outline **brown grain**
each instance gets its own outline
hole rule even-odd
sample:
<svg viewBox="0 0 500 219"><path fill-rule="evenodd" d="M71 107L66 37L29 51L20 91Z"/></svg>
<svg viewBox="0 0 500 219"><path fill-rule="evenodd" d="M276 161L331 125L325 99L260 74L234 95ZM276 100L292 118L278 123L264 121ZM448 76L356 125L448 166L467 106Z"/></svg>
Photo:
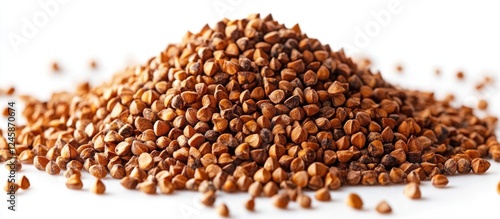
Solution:
<svg viewBox="0 0 500 219"><path fill-rule="evenodd" d="M302 208L311 208L312 199L308 196L304 194L300 194L299 196L298 194L297 201Z"/></svg>
<svg viewBox="0 0 500 219"><path fill-rule="evenodd" d="M92 69L96 69L97 67L97 62L96 61L92 59L92 60L89 61L89 67Z"/></svg>
<svg viewBox="0 0 500 219"><path fill-rule="evenodd" d="M31 185L29 180L24 174L19 181L19 188L23 189L24 190L28 189L30 186Z"/></svg>
<svg viewBox="0 0 500 219"><path fill-rule="evenodd" d="M90 190L92 193L99 194L104 194L106 189L105 185L104 184L100 179L96 179L94 183L91 187Z"/></svg>
<svg viewBox="0 0 500 219"><path fill-rule="evenodd" d="M473 173L478 174L483 174L488 170L491 165L488 161L481 158L475 158L474 160L473 158L471 165L472 165L472 169Z"/></svg>
<svg viewBox="0 0 500 219"><path fill-rule="evenodd" d="M378 203L376 207L376 211L381 214L390 214L392 211L392 209L390 205L385 201L382 201Z"/></svg>
<svg viewBox="0 0 500 219"><path fill-rule="evenodd" d="M146 181L138 184L138 189L143 192L147 194L156 194L157 188L156 184L154 182L150 181Z"/></svg>
<svg viewBox="0 0 500 219"><path fill-rule="evenodd" d="M221 204L217 206L217 211L220 216L225 217L229 217L230 214L229 209L225 203L221 203Z"/></svg>
<svg viewBox="0 0 500 219"><path fill-rule="evenodd" d="M54 72L59 72L61 70L59 65L58 62L54 61L51 63L51 70Z"/></svg>
<svg viewBox="0 0 500 219"><path fill-rule="evenodd" d="M51 175L55 175L59 174L61 170L59 166L53 161L51 161L47 163L45 169L46 172Z"/></svg>
<svg viewBox="0 0 500 219"><path fill-rule="evenodd" d="M319 201L324 201L322 202L330 201L331 199L330 193L327 188L322 188L318 190L315 193L315 198Z"/></svg>
<svg viewBox="0 0 500 219"><path fill-rule="evenodd" d="M358 195L354 193L349 193L347 197L345 203L349 206L353 208L358 210L362 209L363 205L363 203L362 199Z"/></svg>
<svg viewBox="0 0 500 219"><path fill-rule="evenodd" d="M204 192L201 197L201 203L207 206L211 206L215 203L216 199L216 195L214 191L213 190L209 190L205 192Z"/></svg>
<svg viewBox="0 0 500 219"><path fill-rule="evenodd" d="M77 175L73 175L69 177L66 182L66 186L68 189L77 190L81 190L83 188L83 184L79 176Z"/></svg>
<svg viewBox="0 0 500 219"><path fill-rule="evenodd" d="M134 178L127 176L123 178L122 178L120 182L120 183L124 188L129 189L136 189L136 188L138 184L138 180Z"/></svg>
<svg viewBox="0 0 500 219"><path fill-rule="evenodd" d="M4 191L8 193L17 192L20 187L18 184L11 182L7 182L4 187Z"/></svg>
<svg viewBox="0 0 500 219"><path fill-rule="evenodd" d="M264 187L263 188L263 194L268 197L271 197L277 194L279 190L278 186L273 182L271 181L267 183L266 183Z"/></svg>
<svg viewBox="0 0 500 219"><path fill-rule="evenodd" d="M253 182L249 187L248 192L252 197L256 197L260 196L263 190L263 187L261 183L257 182Z"/></svg>
<svg viewBox="0 0 500 219"><path fill-rule="evenodd" d="M406 185L404 189L404 193L408 198L413 199L420 199L421 197L421 192L418 184L411 182Z"/></svg>
<svg viewBox="0 0 500 219"><path fill-rule="evenodd" d="M488 102L485 100L481 99L480 101L479 99L478 106L477 104L478 109L482 110L486 110L488 107Z"/></svg>
<svg viewBox="0 0 500 219"><path fill-rule="evenodd" d="M273 196L272 199L274 206L281 209L286 209L288 205L289 201L289 197L285 194L277 194Z"/></svg>
<svg viewBox="0 0 500 219"><path fill-rule="evenodd" d="M89 171L91 175L99 179L106 177L106 176L108 172L105 166L99 164L95 164L95 165L90 166Z"/></svg>
<svg viewBox="0 0 500 219"><path fill-rule="evenodd" d="M244 207L245 205L245 208L249 211L254 211L255 209L255 200L256 199L252 198L246 201Z"/></svg>
<svg viewBox="0 0 500 219"><path fill-rule="evenodd" d="M437 174L433 176L431 180L433 186L438 188L442 188L446 186L448 183L449 182L446 176L441 174Z"/></svg>

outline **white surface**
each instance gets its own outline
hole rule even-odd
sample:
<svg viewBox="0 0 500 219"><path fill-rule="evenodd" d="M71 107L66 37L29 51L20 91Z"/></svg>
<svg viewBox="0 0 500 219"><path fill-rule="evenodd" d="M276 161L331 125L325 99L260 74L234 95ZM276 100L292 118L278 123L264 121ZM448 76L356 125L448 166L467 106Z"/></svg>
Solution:
<svg viewBox="0 0 500 219"><path fill-rule="evenodd" d="M471 1L455 1L449 4L444 1L421 1L399 0L398 14L392 13L390 20L375 33L368 37L363 44L356 43L359 37L358 28L362 30L378 21L371 14L389 10L389 1L322 1L205 0L197 1L68 1L64 4L58 4L59 8L43 27L37 25L38 31L15 51L8 38L14 34L22 36L23 18L30 20L43 10L39 4L50 0L26 1L0 0L0 87L15 84L18 91L47 98L51 92L63 89L72 89L77 82L92 79L94 84L105 80L131 62L140 63L155 55L169 43L179 42L186 31L198 31L205 23L214 24L222 15L231 18L238 18L257 12L264 14L272 12L275 19L290 26L298 22L305 33L337 48L346 44L361 47L356 56L368 56L374 59L374 69L380 69L386 79L406 87L437 91L437 97L450 92L459 93L458 102L472 106L481 98L493 98L489 112L499 112L500 106L498 87L488 89L482 93L473 92L473 85L485 75L493 75L500 80L498 57L500 34L497 29L500 15L497 11L500 4L492 1L475 4ZM271 206L270 200L263 198L257 199L256 213L247 213L241 204L248 196L221 194L217 202L228 202L233 218L298 218L311 217L346 218L386 218L373 211L378 200L385 199L393 206L392 218L415 218L445 216L484 217L491 218L498 214L500 197L494 189L500 178L500 165L493 162L490 171L484 176L458 176L450 178L450 186L445 189L435 189L427 182L422 186L424 200L412 201L402 195L402 186L378 187L343 187L340 191L332 192L333 201L328 203L313 202L314 210L302 210L294 202L287 211L278 210ZM26 174L33 184L28 191L19 192L17 197L18 207L15 213L6 210L6 195L0 195L0 218L27 218L31 216L59 218L75 217L80 218L111 216L118 218L147 217L176 218L219 218L213 209L202 207L195 200L197 193L179 192L172 196L157 195L153 196L124 190L115 179L105 179L108 191L105 196L96 196L88 192L92 176L84 175L84 191L68 191L64 185L65 179L62 175L55 177L37 171L31 166L26 166L18 176ZM364 210L359 212L348 209L343 202L348 192L357 192L365 202ZM56 75L49 73L51 60L58 60L63 70L61 74ZM456 70L465 70L467 82L458 82L453 78ZM99 71L91 71L88 67L88 61L93 58L98 61ZM401 76L394 71L394 65L403 62L405 73ZM227 10L223 14L214 9L214 5L225 6ZM442 77L434 77L434 67L441 67ZM7 174L5 168L0 168L0 177L4 178ZM3 97L0 101L0 109L7 103ZM0 127L6 128L6 120L1 120Z"/></svg>

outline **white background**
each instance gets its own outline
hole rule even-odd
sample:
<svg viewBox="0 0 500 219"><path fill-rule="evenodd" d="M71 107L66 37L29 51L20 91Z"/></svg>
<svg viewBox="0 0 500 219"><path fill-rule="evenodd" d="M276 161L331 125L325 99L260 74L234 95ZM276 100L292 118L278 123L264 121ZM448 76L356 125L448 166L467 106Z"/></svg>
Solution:
<svg viewBox="0 0 500 219"><path fill-rule="evenodd" d="M90 79L94 85L110 78L112 74L133 63L140 63L157 54L169 44L179 42L186 31L196 32L206 23L213 24L222 17L241 18L250 13L273 14L275 19L289 26L299 23L303 31L336 49L348 44L361 50L349 50L358 57L371 57L374 62L374 70L380 70L386 79L404 87L435 91L439 98L450 92L459 94L458 103L474 106L480 98L494 99L488 112L498 114L500 106L498 87L490 87L483 92L475 92L472 86L486 75L491 75L499 79L500 23L499 4L494 1L481 1L475 4L471 1L418 1L403 0L385 1L314 1L213 0L187 1L96 1L60 1L49 16L40 4L51 0L24 1L0 0L0 88L14 84L20 93L47 99L52 91L72 89L76 83ZM494 191L500 178L500 165L493 162L490 171L484 176L473 175L450 177L450 183L447 189L435 189L427 181L422 187L424 200L412 201L402 195L402 186L379 187L345 187L332 193L333 201L328 203L313 202L313 210L302 210L293 202L287 211L275 209L267 198L257 199L256 213L247 213L242 206L247 194L233 195L221 194L216 203L228 202L233 218L284 218L324 217L333 218L386 218L373 211L378 200L385 199L393 206L392 218L415 218L445 216L494 218L500 206L500 196ZM213 209L200 206L196 200L197 193L179 192L172 196L157 195L153 196L123 189L116 180L106 179L108 194L99 197L88 192L92 177L84 174L84 191L70 191L64 187L64 176L54 177L38 171L31 166L25 166L18 176L26 174L33 184L30 190L18 192L16 213L7 211L6 195L0 195L0 218L27 218L31 216L59 218L75 217L82 218L112 216L118 218L147 217L176 218L219 218ZM343 202L348 192L356 192L365 200L364 211L352 211ZM63 71L59 74L50 73L50 63L57 59ZM453 76L460 69L466 73L466 82L458 82ZM37 32L27 35L21 31L30 23L35 26ZM97 59L99 70L94 72L87 66L90 59ZM404 64L404 74L397 74L394 67L398 64ZM436 66L443 70L441 78L433 76ZM21 44L12 43L13 37L24 38ZM8 177L5 168L0 169L0 178ZM396 11L389 12L390 4L396 4ZM381 14L388 14L382 22L378 19ZM6 120L1 120L0 127L5 128ZM7 98L1 98L0 104L6 104ZM32 23L35 16L40 23Z"/></svg>

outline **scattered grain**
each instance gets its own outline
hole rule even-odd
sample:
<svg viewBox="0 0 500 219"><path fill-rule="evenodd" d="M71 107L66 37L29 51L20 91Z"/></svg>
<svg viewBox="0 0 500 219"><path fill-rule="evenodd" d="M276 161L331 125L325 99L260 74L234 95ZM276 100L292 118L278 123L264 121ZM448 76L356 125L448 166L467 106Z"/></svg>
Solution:
<svg viewBox="0 0 500 219"><path fill-rule="evenodd" d="M354 193L350 193L347 197L345 202L346 202L347 205L353 208L358 210L362 209L363 205L363 203L362 199L358 195Z"/></svg>
<svg viewBox="0 0 500 219"><path fill-rule="evenodd" d="M245 208L249 211L254 211L255 209L255 199L253 198L250 199L245 202Z"/></svg>
<svg viewBox="0 0 500 219"><path fill-rule="evenodd" d="M418 184L416 183L411 182L406 185L404 189L404 193L408 198L413 199L420 199L421 197L421 192Z"/></svg>
<svg viewBox="0 0 500 219"><path fill-rule="evenodd" d="M23 175L19 181L20 182L19 184L19 188L23 189L24 190L28 189L30 186L30 182L28 178L24 175Z"/></svg>
<svg viewBox="0 0 500 219"><path fill-rule="evenodd" d="M385 201L382 201L378 203L376 207L376 211L380 213L381 214L390 214L392 211L392 209L390 205Z"/></svg>
<svg viewBox="0 0 500 219"><path fill-rule="evenodd" d="M220 216L225 217L229 217L230 213L228 208L226 204L222 203L217 207L217 211Z"/></svg>
<svg viewBox="0 0 500 219"><path fill-rule="evenodd" d="M104 184L100 179L96 179L93 185L91 186L90 191L96 194L104 194L106 189L105 185Z"/></svg>
<svg viewBox="0 0 500 219"><path fill-rule="evenodd" d="M297 201L302 208L309 208L311 207L312 199L308 196L304 194L300 194L299 196L298 194Z"/></svg>

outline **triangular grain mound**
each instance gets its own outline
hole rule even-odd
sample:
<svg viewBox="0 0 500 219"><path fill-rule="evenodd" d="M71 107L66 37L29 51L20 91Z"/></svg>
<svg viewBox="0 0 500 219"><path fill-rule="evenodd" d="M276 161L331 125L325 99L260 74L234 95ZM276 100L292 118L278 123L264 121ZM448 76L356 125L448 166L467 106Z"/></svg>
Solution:
<svg viewBox="0 0 500 219"><path fill-rule="evenodd" d="M245 19L220 21L213 27L206 26L198 33L188 33L180 44L172 45L143 65L129 68L114 76L113 80L95 88L86 84L79 86L75 93L56 93L46 102L34 100L28 101L24 114L28 122L17 136L19 159L22 163L34 162L38 169L55 168L54 163L69 175L83 168L99 178L108 175L121 179L124 186L131 189L138 188L147 193L154 193L157 185L162 193L170 193L176 189L207 191L217 189L229 192L250 190L251 195L260 195L262 188L269 197L279 188L286 189L302 187L314 190L326 187L332 189L351 184L383 185L429 179L437 174L484 173L490 165L483 157L491 156L500 161L500 146L494 134L496 117L477 118L468 107L453 108L448 101L435 101L433 94L399 89L383 80L380 74L372 74L369 69L359 67L341 51L336 52L316 39L307 37L298 25L288 28L269 17L261 18L255 14Z"/></svg>

